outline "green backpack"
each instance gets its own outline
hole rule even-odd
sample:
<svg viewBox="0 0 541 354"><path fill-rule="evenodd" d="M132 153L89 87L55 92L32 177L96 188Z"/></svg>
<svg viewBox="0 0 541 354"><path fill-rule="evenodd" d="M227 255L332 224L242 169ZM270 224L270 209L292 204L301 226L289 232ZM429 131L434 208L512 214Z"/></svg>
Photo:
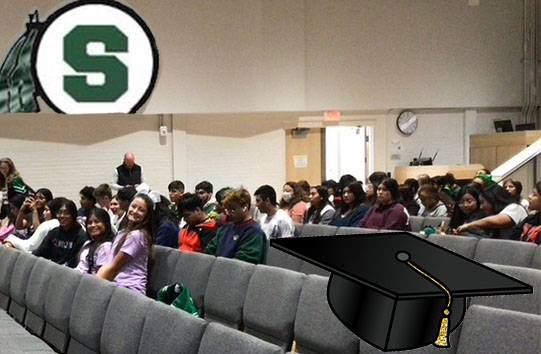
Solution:
<svg viewBox="0 0 541 354"><path fill-rule="evenodd" d="M30 112L39 112L39 107L36 98L37 94L35 80L32 73L32 54L34 49L34 45L43 24L39 22L39 15L36 9L33 15L29 15L30 19L26 25L27 31L18 39L9 52L0 70L0 114L7 113Z"/></svg>
<svg viewBox="0 0 541 354"><path fill-rule="evenodd" d="M181 310L185 311L189 313L195 317L199 317L199 312L192 299L190 291L187 287L182 285L178 283L174 283L163 287L158 293L157 297L157 301L161 302Z"/></svg>

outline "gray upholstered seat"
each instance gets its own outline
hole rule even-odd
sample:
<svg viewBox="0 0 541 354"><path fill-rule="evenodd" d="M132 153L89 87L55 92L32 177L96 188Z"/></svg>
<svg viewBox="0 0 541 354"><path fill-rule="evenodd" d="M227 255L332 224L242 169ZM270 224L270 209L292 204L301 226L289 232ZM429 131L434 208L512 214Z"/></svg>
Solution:
<svg viewBox="0 0 541 354"><path fill-rule="evenodd" d="M309 275L305 280L299 300L294 327L294 338L296 342L298 352L302 354L354 354L358 353L359 347L359 339L343 325L333 313L328 305L327 298L327 288L328 278L316 275Z"/></svg>
<svg viewBox="0 0 541 354"><path fill-rule="evenodd" d="M283 268L295 271L300 271L303 261L297 257L295 257L275 248L271 246L267 249L266 265L273 266Z"/></svg>
<svg viewBox="0 0 541 354"><path fill-rule="evenodd" d="M309 262L306 261L302 261L300 272L306 274L315 274L327 277L330 275L330 272Z"/></svg>
<svg viewBox="0 0 541 354"><path fill-rule="evenodd" d="M424 217L422 221L421 230L422 230L428 227L431 227L435 229L441 227L443 221L444 222L448 225L450 220L450 218L448 217Z"/></svg>
<svg viewBox="0 0 541 354"><path fill-rule="evenodd" d="M153 298L155 298L159 290L163 287L171 283L173 272L180 256L179 250L168 247L159 246L155 246L155 262L149 275L148 288L148 295Z"/></svg>
<svg viewBox="0 0 541 354"><path fill-rule="evenodd" d="M171 281L181 283L190 289L194 303L202 311L204 302L203 300L211 269L216 257L209 255L198 253L180 253Z"/></svg>
<svg viewBox="0 0 541 354"><path fill-rule="evenodd" d="M46 323L43 338L54 348L62 353L66 352L69 338L69 326L71 311L76 292L82 276L80 272L70 268L60 266L53 269L46 297L44 316Z"/></svg>
<svg viewBox="0 0 541 354"><path fill-rule="evenodd" d="M412 232L420 232L423 228L423 222L425 218L421 216L410 216L409 221L411 226Z"/></svg>
<svg viewBox="0 0 541 354"><path fill-rule="evenodd" d="M100 343L100 353L105 354L133 354L138 352L139 345L148 309L150 305L154 300L130 290L118 286L114 291L105 316Z"/></svg>
<svg viewBox="0 0 541 354"><path fill-rule="evenodd" d="M469 259L473 259L478 242L477 238L468 236L446 235L429 235L427 240L436 244L440 246L448 249Z"/></svg>
<svg viewBox="0 0 541 354"><path fill-rule="evenodd" d="M139 345L139 354L156 353L170 353L197 354L201 340L207 324L207 322L199 318L194 317L185 312L159 302L151 302L148 309Z"/></svg>
<svg viewBox="0 0 541 354"><path fill-rule="evenodd" d="M304 224L295 224L294 236L299 237L301 234L302 230L304 226Z"/></svg>
<svg viewBox="0 0 541 354"><path fill-rule="evenodd" d="M216 321L236 329L242 328L242 314L247 288L256 265L236 260L219 257L214 261L204 296L205 319L212 321Z"/></svg>
<svg viewBox="0 0 541 354"><path fill-rule="evenodd" d="M99 353L100 343L100 339L102 332L102 328L108 307L114 291L115 287L113 283L88 275L83 275L74 297L69 324L69 332L71 337L68 349L68 354L82 354Z"/></svg>
<svg viewBox="0 0 541 354"><path fill-rule="evenodd" d="M19 322L23 324L26 313L26 290L30 275L37 258L33 255L21 252L15 264L11 277L10 292L11 300L8 312Z"/></svg>
<svg viewBox="0 0 541 354"><path fill-rule="evenodd" d="M0 272L0 309L7 310L9 306L10 300L10 288L12 273L18 257L20 252L10 248L5 248L0 255L0 268L3 272Z"/></svg>
<svg viewBox="0 0 541 354"><path fill-rule="evenodd" d="M540 269L541 271L541 246L538 245L532 257L531 266L531 268Z"/></svg>
<svg viewBox="0 0 541 354"><path fill-rule="evenodd" d="M284 352L280 347L264 341L248 334L230 328L216 323L210 323L207 327L203 336L199 349L198 354L256 354L280 354Z"/></svg>
<svg viewBox="0 0 541 354"><path fill-rule="evenodd" d="M523 267L530 267L532 262L532 258L538 246L532 243L507 240L481 239L477 245L474 260L480 263L490 263Z"/></svg>
<svg viewBox="0 0 541 354"><path fill-rule="evenodd" d="M541 328L541 316L532 314L488 307L477 305L473 305L468 310L463 321L463 326L458 345L457 354L507 354L511 353L530 354L537 354L541 352L541 342L540 338Z"/></svg>
<svg viewBox="0 0 541 354"><path fill-rule="evenodd" d="M43 258L38 258L33 268L28 281L26 297L26 302L27 312L24 321L25 326L32 332L41 337L45 326L44 312L47 292L51 276L53 272L53 268L60 267L60 266L50 261Z"/></svg>
<svg viewBox="0 0 541 354"><path fill-rule="evenodd" d="M333 236L335 235L338 228L335 226L328 225L310 224L305 224L302 229L299 237L327 236Z"/></svg>
<svg viewBox="0 0 541 354"><path fill-rule="evenodd" d="M279 346L286 351L290 348L293 338L294 321L299 297L305 278L304 274L284 269L262 265L258 265L251 278L246 295L243 314L244 322L244 331Z"/></svg>
<svg viewBox="0 0 541 354"><path fill-rule="evenodd" d="M541 270L528 268L510 266L493 264L484 264L496 270L526 283L533 287L533 294L508 295L488 296L483 297L479 296L473 297L471 300L471 304L484 305L486 306L541 315Z"/></svg>

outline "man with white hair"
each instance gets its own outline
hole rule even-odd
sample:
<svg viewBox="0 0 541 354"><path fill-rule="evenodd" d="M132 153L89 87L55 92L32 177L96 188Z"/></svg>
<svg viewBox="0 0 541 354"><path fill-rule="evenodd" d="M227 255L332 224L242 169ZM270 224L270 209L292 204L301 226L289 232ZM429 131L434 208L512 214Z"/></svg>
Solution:
<svg viewBox="0 0 541 354"><path fill-rule="evenodd" d="M142 184L147 182L144 173L143 168L135 163L135 156L132 152L127 152L124 156L123 164L117 167L114 172L111 187L114 190L118 190L124 187L129 186L137 187Z"/></svg>

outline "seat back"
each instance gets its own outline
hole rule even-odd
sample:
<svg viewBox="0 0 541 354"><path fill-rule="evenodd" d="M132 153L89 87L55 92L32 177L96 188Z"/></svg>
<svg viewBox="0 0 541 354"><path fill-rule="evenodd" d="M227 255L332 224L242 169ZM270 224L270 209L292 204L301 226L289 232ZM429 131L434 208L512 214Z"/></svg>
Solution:
<svg viewBox="0 0 541 354"><path fill-rule="evenodd" d="M69 331L71 338L68 349L68 354L74 354L99 353L102 330L103 325L108 307L115 289L116 288L113 283L88 275L83 275L74 297L69 324Z"/></svg>
<svg viewBox="0 0 541 354"><path fill-rule="evenodd" d="M295 271L300 271L303 261L298 258L288 254L271 246L267 250L266 265L273 266L283 268Z"/></svg>
<svg viewBox="0 0 541 354"><path fill-rule="evenodd" d="M350 330L346 328L334 314L330 308L327 301L327 288L328 278L316 275L309 275L305 280L300 296L294 326L295 339L299 353L303 354L307 353L312 354L357 354L359 349L359 340Z"/></svg>
<svg viewBox="0 0 541 354"><path fill-rule="evenodd" d="M293 330L298 301L305 278L304 274L284 269L262 265L258 265L251 278L246 295L243 314L244 322L244 331L279 346L286 351L290 348L293 338Z"/></svg>
<svg viewBox="0 0 541 354"><path fill-rule="evenodd" d="M219 257L214 261L204 296L205 319L212 321L216 321L239 330L242 326L242 312L246 294L250 280L256 266L253 264L232 259Z"/></svg>
<svg viewBox="0 0 541 354"><path fill-rule="evenodd" d="M429 235L427 240L461 255L469 259L473 259L478 242L478 238L467 236L445 235Z"/></svg>
<svg viewBox="0 0 541 354"><path fill-rule="evenodd" d="M159 290L163 287L171 283L174 270L180 256L179 250L168 247L158 246L154 246L155 254L155 261L152 267L151 273L149 274L148 289L148 295L153 298L155 298Z"/></svg>
<svg viewBox="0 0 541 354"><path fill-rule="evenodd" d="M444 222L448 225L450 221L450 217L424 217L422 222L421 229L422 230L428 227L431 227L435 229L441 227L442 223L443 222Z"/></svg>
<svg viewBox="0 0 541 354"><path fill-rule="evenodd" d="M481 239L477 245L474 260L480 263L490 263L523 267L530 267L532 262L532 258L537 248L537 245L532 243L507 240L489 239Z"/></svg>
<svg viewBox="0 0 541 354"><path fill-rule="evenodd" d="M105 354L133 354L138 352L140 341L148 308L153 301L149 298L130 290L118 286L114 291L105 316L100 342L100 353Z"/></svg>
<svg viewBox="0 0 541 354"><path fill-rule="evenodd" d="M200 344L198 354L214 354L218 353L223 354L282 354L283 350L277 346L247 334L216 323L210 323L206 329Z"/></svg>
<svg viewBox="0 0 541 354"><path fill-rule="evenodd" d="M306 261L302 261L300 272L308 275L309 274L315 274L327 277L330 276L330 272L322 268L311 263Z"/></svg>
<svg viewBox="0 0 541 354"><path fill-rule="evenodd" d="M423 222L425 218L421 216L410 216L409 221L411 226L412 232L420 232L423 228Z"/></svg>
<svg viewBox="0 0 541 354"><path fill-rule="evenodd" d="M531 264L531 268L537 269L541 269L541 246L538 245L533 255Z"/></svg>
<svg viewBox="0 0 541 354"><path fill-rule="evenodd" d="M194 302L198 309L202 312L204 303L204 296L211 269L216 257L200 253L180 253L171 281L181 283L190 289Z"/></svg>
<svg viewBox="0 0 541 354"><path fill-rule="evenodd" d="M333 236L335 235L338 228L335 226L329 225L309 224L305 224L301 231L300 236L301 237L327 236Z"/></svg>
<svg viewBox="0 0 541 354"><path fill-rule="evenodd" d="M50 281L46 295L44 318L46 322L43 339L49 343L53 348L62 353L66 352L69 338L69 326L72 307L76 292L80 282L82 274L76 270L61 266L53 267Z"/></svg>
<svg viewBox="0 0 541 354"><path fill-rule="evenodd" d="M24 253L21 252L15 264L11 277L10 292L11 300L8 312L20 323L24 323L24 318L26 314L26 292L29 278L36 261L38 258L30 254Z"/></svg>
<svg viewBox="0 0 541 354"><path fill-rule="evenodd" d="M139 345L139 354L156 353L170 353L197 354L201 340L207 324L207 322L202 319L194 317L185 312L158 302L151 302L149 305Z"/></svg>
<svg viewBox="0 0 541 354"><path fill-rule="evenodd" d="M541 343L539 336L541 325L541 316L537 315L476 305L472 305L468 310L463 321L463 325L457 350L457 354L506 354L510 353L531 354L537 354L541 352Z"/></svg>
<svg viewBox="0 0 541 354"><path fill-rule="evenodd" d="M473 297L471 300L471 304L481 305L504 309L541 315L541 270L520 267L492 264L485 264L488 266L496 270L526 283L533 287L533 294L524 294L512 296L508 295L503 295L479 297Z"/></svg>
<svg viewBox="0 0 541 354"><path fill-rule="evenodd" d="M60 267L60 266L50 261L43 258L38 258L33 268L28 281L26 297L26 302L27 312L24 321L25 326L32 332L38 336L42 336L45 325L45 321L44 317L46 297L51 276L53 272L53 268Z"/></svg>
<svg viewBox="0 0 541 354"><path fill-rule="evenodd" d="M10 287L12 276L13 270L20 252L10 248L0 247L5 248L0 256L0 268L3 272L0 272L0 309L8 310L10 301Z"/></svg>

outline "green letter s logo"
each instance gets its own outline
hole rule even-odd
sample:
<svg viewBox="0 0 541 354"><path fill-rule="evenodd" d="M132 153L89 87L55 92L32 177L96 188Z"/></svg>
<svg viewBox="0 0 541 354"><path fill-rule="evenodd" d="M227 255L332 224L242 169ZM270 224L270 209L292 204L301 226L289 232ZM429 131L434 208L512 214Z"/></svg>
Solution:
<svg viewBox="0 0 541 354"><path fill-rule="evenodd" d="M74 99L78 102L114 102L128 90L128 68L117 57L108 55L92 56L87 54L87 44L93 42L100 42L104 44L106 52L128 52L128 38L115 26L82 26L77 26L64 37L64 59L76 72L101 73L105 74L105 83L101 85L87 85L86 75L64 75L64 90Z"/></svg>

